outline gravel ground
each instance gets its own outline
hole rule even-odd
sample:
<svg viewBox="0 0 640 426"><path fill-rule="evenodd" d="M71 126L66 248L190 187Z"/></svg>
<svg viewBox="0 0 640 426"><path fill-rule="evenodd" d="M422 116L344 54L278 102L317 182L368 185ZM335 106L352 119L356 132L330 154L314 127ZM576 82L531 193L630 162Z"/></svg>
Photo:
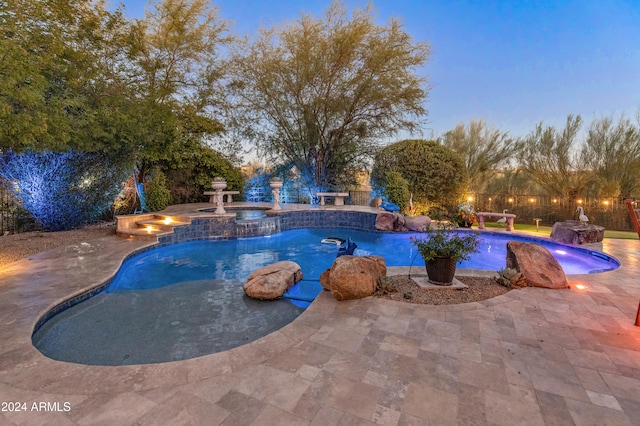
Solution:
<svg viewBox="0 0 640 426"><path fill-rule="evenodd" d="M461 276L456 276L457 279L467 285L469 288L458 289L450 288L424 289L420 287L411 279L407 276L391 276L386 279L388 292L383 294L379 291L375 296L378 297L411 303L440 305L466 303L479 301L498 296L510 290L496 282L495 278Z"/></svg>
<svg viewBox="0 0 640 426"><path fill-rule="evenodd" d="M37 253L61 246L75 244L86 241L111 235L115 235L116 223L105 223L89 226L79 229L67 231L53 232L30 232L0 236L0 269L6 265L13 262Z"/></svg>

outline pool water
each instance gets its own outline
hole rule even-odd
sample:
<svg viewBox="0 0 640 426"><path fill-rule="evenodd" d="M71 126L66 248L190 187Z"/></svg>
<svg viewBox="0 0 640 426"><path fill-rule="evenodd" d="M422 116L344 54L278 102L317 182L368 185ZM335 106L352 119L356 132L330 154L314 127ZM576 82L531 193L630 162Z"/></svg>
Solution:
<svg viewBox="0 0 640 426"><path fill-rule="evenodd" d="M384 257L388 266L414 266L424 268L424 263L409 238L420 234L372 232L335 228L287 230L274 235L232 240L201 240L169 245L149 250L127 260L109 287L109 292L150 289L187 281L203 279L220 279L244 281L256 269L281 260L290 260L300 264L306 281L317 281L321 273L332 265L338 250L338 245L321 243L323 239L334 237L350 239L358 244L355 255L375 255ZM482 233L479 253L472 254L470 260L460 262L457 267L487 270L498 270L504 268L506 263L506 242L516 239L535 242L547 248L560 263L566 274L585 274L617 269L620 265L614 258L595 251L558 244L546 240L530 239L510 235Z"/></svg>
<svg viewBox="0 0 640 426"><path fill-rule="evenodd" d="M45 322L32 336L33 343L42 353L54 359L96 365L142 364L186 359L230 349L250 342L279 329L296 318L320 291L319 276L334 263L339 246L320 242L330 237L349 238L358 244L355 255L377 255L385 258L387 266L412 266L423 269L425 264L409 240L411 233L384 233L335 228L289 230L274 235L232 240L200 240L152 248L127 259L105 291L63 311ZM482 233L480 252L458 266L464 268L498 270L505 267L506 243L515 239L533 241L546 247L558 260L567 274L592 273L615 269L620 266L616 260L599 252L556 244L549 241L529 239L510 235ZM291 260L301 265L304 280L286 294L293 298L274 301L256 301L245 296L241 286L254 270L281 260Z"/></svg>

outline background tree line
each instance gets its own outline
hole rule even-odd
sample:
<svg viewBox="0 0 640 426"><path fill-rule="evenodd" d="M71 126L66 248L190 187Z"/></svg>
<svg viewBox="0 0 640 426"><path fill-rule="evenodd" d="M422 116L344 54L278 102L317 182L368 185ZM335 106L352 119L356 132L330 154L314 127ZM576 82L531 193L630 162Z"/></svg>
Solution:
<svg viewBox="0 0 640 426"><path fill-rule="evenodd" d="M413 40L397 18L378 25L373 5L350 10L334 0L320 18L304 14L299 19L257 30L255 36L234 36L209 0L152 0L144 19L128 19L121 8L109 9L104 0L8 0L0 3L0 149L5 155L1 172L18 163L5 154L49 152L93 154L113 179L97 179L84 172L80 187L103 192L107 201L135 167L140 181L166 182L170 196L160 188L156 193L163 204L198 201L214 175L224 175L232 188L242 190L242 177L238 168L248 148L267 159L274 169L298 178L311 193L321 189L344 189L354 184L359 171L373 167L374 184L393 187L395 201L406 207L410 196L425 206L458 202L463 191L539 191L564 197L576 197L584 193L629 196L638 190L639 125L625 118L606 117L593 120L584 138L580 137L581 117L569 116L564 130L540 124L526 136L514 136L476 120L457 126L424 148L419 143L408 150L385 147L383 143L403 132L419 135L428 118L425 104L430 88L424 69L430 55L429 42ZM417 162L410 149L425 153L432 161ZM407 155L415 164L408 168L393 155ZM437 182L454 182L455 191L447 193ZM434 164L441 172L422 171L420 165ZM382 170L381 165L393 166L398 170Z"/></svg>

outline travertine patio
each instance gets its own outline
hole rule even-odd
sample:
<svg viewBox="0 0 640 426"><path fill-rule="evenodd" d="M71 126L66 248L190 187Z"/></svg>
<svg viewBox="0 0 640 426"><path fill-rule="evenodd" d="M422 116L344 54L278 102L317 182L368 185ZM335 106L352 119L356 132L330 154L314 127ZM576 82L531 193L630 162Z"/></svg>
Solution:
<svg viewBox="0 0 640 426"><path fill-rule="evenodd" d="M127 254L149 243L118 238L114 236L42 253L0 269L0 424L119 424L351 425L356 424L419 425L518 425L621 425L640 424L640 327L633 326L640 298L640 240L604 240L602 250L618 258L623 266L617 271L585 276L570 276L571 290L522 289L481 303L444 306L413 305L372 298L349 302L336 302L324 293L293 323L263 339L227 352L174 363L116 367L85 366L55 361L42 356L31 344L30 336L37 319L52 306L109 278ZM10 402L25 403L26 411L8 411ZM575 289L577 283L586 284L586 290Z"/></svg>

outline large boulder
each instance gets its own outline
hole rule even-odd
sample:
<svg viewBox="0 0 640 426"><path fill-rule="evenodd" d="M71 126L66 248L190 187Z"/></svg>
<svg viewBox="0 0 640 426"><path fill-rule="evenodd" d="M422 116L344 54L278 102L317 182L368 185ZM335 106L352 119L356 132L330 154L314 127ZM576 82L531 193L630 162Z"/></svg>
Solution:
<svg viewBox="0 0 640 426"><path fill-rule="evenodd" d="M569 287L566 276L560 264L547 249L537 244L524 242L512 241L507 243L506 268L512 268L521 273L529 286L557 289Z"/></svg>
<svg viewBox="0 0 640 426"><path fill-rule="evenodd" d="M290 261L281 261L256 270L248 277L247 282L243 287L245 294L250 297L263 300L271 300L281 298L286 291L303 278L301 268L297 263Z"/></svg>
<svg viewBox="0 0 640 426"><path fill-rule="evenodd" d="M405 216L405 227L410 231L424 231L425 228L431 224L432 220L427 216L422 215L418 216Z"/></svg>
<svg viewBox="0 0 640 426"><path fill-rule="evenodd" d="M555 241L567 244L584 244L601 242L603 240L605 228L602 226L590 224L586 224L579 221L571 220L563 222L557 222L552 226L551 238Z"/></svg>
<svg viewBox="0 0 640 426"><path fill-rule="evenodd" d="M334 297L339 301L357 299L367 297L373 295L380 279L386 276L386 263L383 257L377 256L356 256L346 255L337 258L329 269L322 273L320 277L320 282L323 287L331 292Z"/></svg>
<svg viewBox="0 0 640 426"><path fill-rule="evenodd" d="M375 225L376 229L382 231L394 231L392 232L406 231L407 229L405 226L405 218L402 214L384 211L382 211L377 214Z"/></svg>

